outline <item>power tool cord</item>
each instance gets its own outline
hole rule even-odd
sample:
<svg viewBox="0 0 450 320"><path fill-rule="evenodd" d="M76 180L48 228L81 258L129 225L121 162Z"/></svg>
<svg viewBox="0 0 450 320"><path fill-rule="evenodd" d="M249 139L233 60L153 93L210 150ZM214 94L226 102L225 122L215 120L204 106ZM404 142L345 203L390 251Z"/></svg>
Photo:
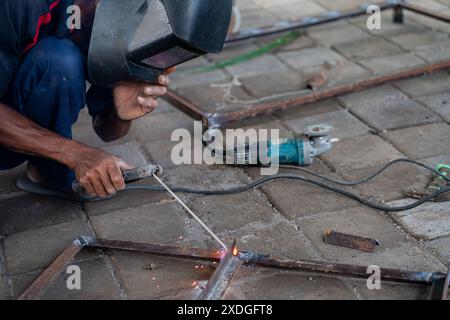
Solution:
<svg viewBox="0 0 450 320"><path fill-rule="evenodd" d="M433 199L450 191L450 187L439 190L420 200L408 205L396 207L391 207L373 202L361 197L356 194L327 184L321 181L294 174L280 174L259 179L243 187L232 188L225 190L199 190L183 187L170 187L175 192L206 195L223 195L241 193L255 188L270 181L285 179L294 180L300 180L333 192L338 193L372 208L387 212L398 212L413 209ZM294 167L316 177L336 184L352 186L362 184L369 181L382 173L391 166L400 162L404 162L416 165L434 173L450 183L450 179L443 174L432 169L424 164L414 161L406 159L399 159L389 163L373 174L361 180L347 181L342 181L334 180L312 172L304 168ZM141 186L138 185L134 186L127 186L126 191L165 191L164 188L158 185L145 185Z"/></svg>
<svg viewBox="0 0 450 320"><path fill-rule="evenodd" d="M421 167L433 173L434 174L438 175L447 181L450 181L450 179L443 174L422 163L413 160L405 159L398 159L393 161L392 161L387 164L378 170L374 173L364 178L357 180L335 180L316 173L312 171L302 167L290 165L280 165L280 168L293 169L304 172L308 174L329 182L340 185L349 186L353 186L362 184L371 181L392 166L399 163L406 163Z"/></svg>

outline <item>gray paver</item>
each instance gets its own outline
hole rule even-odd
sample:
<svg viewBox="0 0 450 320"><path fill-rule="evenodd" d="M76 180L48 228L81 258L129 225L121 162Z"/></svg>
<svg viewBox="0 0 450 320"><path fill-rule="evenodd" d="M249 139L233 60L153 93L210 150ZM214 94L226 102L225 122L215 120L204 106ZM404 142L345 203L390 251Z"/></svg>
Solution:
<svg viewBox="0 0 450 320"><path fill-rule="evenodd" d="M424 64L423 60L410 53L403 53L394 55L377 57L368 59L361 59L360 62L363 66L372 71L377 75L382 75L418 66Z"/></svg>
<svg viewBox="0 0 450 320"><path fill-rule="evenodd" d="M332 47L348 58L355 59L363 59L372 58L378 56L383 56L396 54L401 53L401 50L396 46L382 38L375 38L377 37L366 40L353 41L342 43L336 44Z"/></svg>
<svg viewBox="0 0 450 320"><path fill-rule="evenodd" d="M333 300L337 299L342 300L351 300L356 299L343 282L336 278L302 274L281 272L271 271L273 272L265 272L262 277L231 285L230 291L235 287L239 287L243 292L246 299L259 300L273 299L288 300Z"/></svg>
<svg viewBox="0 0 450 320"><path fill-rule="evenodd" d="M450 141L448 138L450 131L450 126L444 123L440 123L392 131L385 134L386 138L394 144L396 148L409 157L413 159L420 159L438 156L450 149Z"/></svg>
<svg viewBox="0 0 450 320"><path fill-rule="evenodd" d="M443 266L438 260L418 246L406 240L405 236L385 217L380 213L373 210L362 207L358 207L338 212L325 213L301 219L298 219L297 223L321 253L323 257L326 261L331 261L361 265L377 265L387 268L399 268L411 270L432 271L438 271L442 270ZM378 239L382 245L373 253L366 253L350 249L338 247L323 243L323 236L326 231L331 229L346 233Z"/></svg>
<svg viewBox="0 0 450 320"><path fill-rule="evenodd" d="M189 295L188 299L192 299L197 296L200 292L197 286L205 286L212 274L214 269L212 264L185 260L160 257L149 255L145 255L125 253L117 253L111 258L118 271L118 275L127 293L128 299L144 299L148 300L157 299L169 295L174 295L181 291L189 290Z"/></svg>
<svg viewBox="0 0 450 320"><path fill-rule="evenodd" d="M184 214L178 204L173 202L163 204L153 204L142 207L113 212L108 214L98 215L91 218L92 224L97 235L102 238L118 240L133 241L144 243L176 243L186 237L185 226L186 222Z"/></svg>
<svg viewBox="0 0 450 320"><path fill-rule="evenodd" d="M243 64L236 65L232 66L226 68L227 72L233 76L243 77L260 76L264 76L264 75L282 71L287 71L287 67L283 64L275 57L271 55L265 55L248 61Z"/></svg>
<svg viewBox="0 0 450 320"><path fill-rule="evenodd" d="M367 135L339 141L335 143L331 151L322 155L321 157L326 160L329 165L336 169L350 168L355 169L360 169L378 166L399 158L405 157L392 146L379 137L374 135Z"/></svg>
<svg viewBox="0 0 450 320"><path fill-rule="evenodd" d="M325 63L329 64L334 65L345 60L346 59L335 52L329 49L320 47L313 48L309 48L298 51L294 51L279 53L278 56L294 69L300 69L298 70L309 68L316 66L321 66Z"/></svg>
<svg viewBox="0 0 450 320"><path fill-rule="evenodd" d="M445 238L440 238L426 243L427 245L437 251L444 259L449 261L450 263L450 237L443 237Z"/></svg>
<svg viewBox="0 0 450 320"><path fill-rule="evenodd" d="M425 240L432 240L441 237L450 235L450 215L449 217L450 209L448 203L427 203L418 208L402 212L392 213L392 217L410 233L416 237ZM389 204L393 206L403 206L415 202L410 200L399 200Z"/></svg>
<svg viewBox="0 0 450 320"><path fill-rule="evenodd" d="M303 133L306 128L314 124L330 124L333 128L330 134L333 138L343 139L367 134L369 132L370 128L346 111L341 111L328 113L286 121L287 125L297 133Z"/></svg>
<svg viewBox="0 0 450 320"><path fill-rule="evenodd" d="M409 95L415 97L440 93L447 92L448 90L448 81L449 73L444 71L438 73L410 79L401 81L394 83L395 86Z"/></svg>
<svg viewBox="0 0 450 320"><path fill-rule="evenodd" d="M448 122L450 122L450 93L443 93L445 94L440 94L422 97L420 97L417 99L442 117Z"/></svg>
<svg viewBox="0 0 450 320"><path fill-rule="evenodd" d="M0 235L7 235L32 229L75 220L81 218L81 207L79 203L53 198L43 197L32 195L25 195L17 197L11 198L0 201L0 231Z"/></svg>
<svg viewBox="0 0 450 320"><path fill-rule="evenodd" d="M376 106L368 105L363 105L355 107L352 110L358 117L373 127L379 130L389 130L432 123L442 121L434 113L412 100L401 99L396 101L391 101L387 104L380 104Z"/></svg>
<svg viewBox="0 0 450 320"><path fill-rule="evenodd" d="M5 238L5 250L7 271L13 275L26 272L35 271L47 266L73 241L79 236L84 235L92 235L85 222L80 221L59 224L39 229L30 230L12 235ZM86 255L81 254L75 259L79 259Z"/></svg>

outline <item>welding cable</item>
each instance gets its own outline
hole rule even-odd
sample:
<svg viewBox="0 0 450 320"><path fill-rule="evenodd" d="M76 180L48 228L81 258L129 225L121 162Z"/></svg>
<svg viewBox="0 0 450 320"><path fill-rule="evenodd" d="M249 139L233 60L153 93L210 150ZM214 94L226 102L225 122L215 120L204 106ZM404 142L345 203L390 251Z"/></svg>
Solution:
<svg viewBox="0 0 450 320"><path fill-rule="evenodd" d="M270 181L279 180L300 180L305 182L342 195L347 197L371 208L387 212L399 212L413 209L443 194L450 192L450 187L444 188L429 195L420 200L408 205L396 207L387 206L373 202L361 197L354 193L341 189L335 187L318 180L308 178L300 175L290 174L279 174L272 176L266 177L255 181L245 186L233 188L225 190L197 190L189 188L170 186L171 190L175 192L206 195L224 195L241 193L258 187ZM144 185L140 186L127 186L126 191L165 191L165 189L158 185Z"/></svg>
<svg viewBox="0 0 450 320"><path fill-rule="evenodd" d="M421 167L439 176L449 182L450 180L446 175L422 163L413 160L407 159L398 159L390 162L378 170L374 173L364 178L356 180L336 180L316 173L312 171L302 167L290 165L280 165L280 168L288 169L292 169L300 171L321 179L325 181L340 185L347 186L354 186L366 183L372 180L380 175L389 168L394 165L400 163L406 163Z"/></svg>

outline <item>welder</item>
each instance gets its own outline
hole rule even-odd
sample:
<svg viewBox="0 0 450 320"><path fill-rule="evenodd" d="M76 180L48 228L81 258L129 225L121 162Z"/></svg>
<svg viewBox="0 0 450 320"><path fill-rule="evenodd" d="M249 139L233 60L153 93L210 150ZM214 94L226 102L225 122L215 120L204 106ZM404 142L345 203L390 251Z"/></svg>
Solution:
<svg viewBox="0 0 450 320"><path fill-rule="evenodd" d="M87 104L95 132L105 141L113 141L125 136L129 131L133 121L154 111L158 103L157 98L166 94L169 81L168 75L175 70L175 65L209 52L218 52L223 46L231 14L231 0L212 1L144 0L1 0L0 8L0 170L8 170L27 162L27 179L31 186L40 186L49 190L69 191L75 178L91 195L103 197L115 194L126 186L121 171L131 168L124 161L103 151L72 140L72 127L77 121L80 112ZM73 5L80 9L80 29L73 22ZM200 24L212 24L212 30ZM213 16L208 19L207 12ZM86 93L87 84L91 86Z"/></svg>

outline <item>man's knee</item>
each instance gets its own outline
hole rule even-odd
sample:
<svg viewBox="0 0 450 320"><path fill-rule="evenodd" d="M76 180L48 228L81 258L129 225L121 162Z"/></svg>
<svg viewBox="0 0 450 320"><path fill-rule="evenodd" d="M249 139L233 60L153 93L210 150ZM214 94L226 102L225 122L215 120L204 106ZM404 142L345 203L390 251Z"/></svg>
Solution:
<svg viewBox="0 0 450 320"><path fill-rule="evenodd" d="M53 37L49 37L41 40L26 56L16 76L12 93L12 106L40 125L51 130L62 127L67 128L59 132L64 135L69 135L69 129L77 119L80 111L85 105L86 97L85 57L74 43L69 39L61 39Z"/></svg>
<svg viewBox="0 0 450 320"><path fill-rule="evenodd" d="M86 79L85 70L85 57L77 46L69 39L65 38L61 39L53 37L49 37L40 41L33 50L29 53L31 60L35 60L36 65L43 74L43 76L48 77L52 80L54 85L63 85L68 82L72 85L82 85L84 88Z"/></svg>

